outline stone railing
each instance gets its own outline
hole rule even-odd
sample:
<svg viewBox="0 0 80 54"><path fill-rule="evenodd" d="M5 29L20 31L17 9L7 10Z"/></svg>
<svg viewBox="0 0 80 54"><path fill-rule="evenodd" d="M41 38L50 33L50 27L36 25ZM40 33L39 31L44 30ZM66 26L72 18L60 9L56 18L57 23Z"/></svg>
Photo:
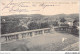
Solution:
<svg viewBox="0 0 80 54"><path fill-rule="evenodd" d="M52 29L48 28L42 28L44 29L39 29L26 31L18 32L6 34L2 34L1 36L1 40L3 40L0 42L5 42L15 40L21 39L29 37L31 37L42 34L46 33L50 33L50 30Z"/></svg>

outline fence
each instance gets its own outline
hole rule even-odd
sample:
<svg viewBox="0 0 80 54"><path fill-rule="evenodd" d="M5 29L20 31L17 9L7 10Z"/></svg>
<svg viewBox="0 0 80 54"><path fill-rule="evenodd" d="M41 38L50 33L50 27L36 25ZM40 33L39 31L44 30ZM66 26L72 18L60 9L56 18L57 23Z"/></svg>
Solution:
<svg viewBox="0 0 80 54"><path fill-rule="evenodd" d="M36 36L37 35L46 33L50 33L50 30L52 29L48 28L42 28L44 29L39 29L26 31L18 32L6 34L2 34L1 37L2 41L0 42L5 42L15 40L22 39L28 37Z"/></svg>

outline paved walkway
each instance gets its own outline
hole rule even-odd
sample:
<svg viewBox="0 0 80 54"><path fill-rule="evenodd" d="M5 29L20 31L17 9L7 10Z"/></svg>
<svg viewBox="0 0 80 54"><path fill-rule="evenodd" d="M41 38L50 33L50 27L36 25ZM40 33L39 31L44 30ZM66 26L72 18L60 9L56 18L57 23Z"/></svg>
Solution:
<svg viewBox="0 0 80 54"><path fill-rule="evenodd" d="M73 44L79 41L79 37L77 37L73 35L65 33L61 33L55 32L54 33L50 33L42 35L40 35L29 38L21 40L18 40L14 42L3 44L0 46L2 47L1 50L2 50L5 51L3 50L10 51L60 51L67 47L68 46ZM76 50L80 50L78 48L80 47L78 47L79 43L74 47L77 48ZM71 51L73 50L75 49L71 49ZM67 50L68 50L68 49L67 48Z"/></svg>

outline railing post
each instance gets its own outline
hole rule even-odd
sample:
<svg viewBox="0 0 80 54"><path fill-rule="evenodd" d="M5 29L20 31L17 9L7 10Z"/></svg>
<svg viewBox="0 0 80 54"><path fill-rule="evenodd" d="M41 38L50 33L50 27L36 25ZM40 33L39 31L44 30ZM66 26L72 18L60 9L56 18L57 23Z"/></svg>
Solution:
<svg viewBox="0 0 80 54"><path fill-rule="evenodd" d="M29 36L27 32L25 38L27 38Z"/></svg>
<svg viewBox="0 0 80 54"><path fill-rule="evenodd" d="M18 34L18 39L22 39L22 34Z"/></svg>
<svg viewBox="0 0 80 54"><path fill-rule="evenodd" d="M8 35L8 40L10 40L9 36Z"/></svg>
<svg viewBox="0 0 80 54"><path fill-rule="evenodd" d="M44 34L44 30L42 30L42 34Z"/></svg>
<svg viewBox="0 0 80 54"><path fill-rule="evenodd" d="M13 40L13 34L11 37L11 40Z"/></svg>
<svg viewBox="0 0 80 54"><path fill-rule="evenodd" d="M22 38L25 38L26 34L27 33L23 33L22 36Z"/></svg>
<svg viewBox="0 0 80 54"><path fill-rule="evenodd" d="M8 38L9 37L5 36L7 42L8 39Z"/></svg>
<svg viewBox="0 0 80 54"><path fill-rule="evenodd" d="M17 39L19 39L18 34L14 37Z"/></svg>
<svg viewBox="0 0 80 54"><path fill-rule="evenodd" d="M35 36L35 32L32 32L32 36Z"/></svg>
<svg viewBox="0 0 80 54"><path fill-rule="evenodd" d="M48 29L48 33L50 33L50 29Z"/></svg>
<svg viewBox="0 0 80 54"><path fill-rule="evenodd" d="M32 32L30 32L30 36L32 37Z"/></svg>
<svg viewBox="0 0 80 54"><path fill-rule="evenodd" d="M15 39L16 34L15 36L14 34L13 39Z"/></svg>

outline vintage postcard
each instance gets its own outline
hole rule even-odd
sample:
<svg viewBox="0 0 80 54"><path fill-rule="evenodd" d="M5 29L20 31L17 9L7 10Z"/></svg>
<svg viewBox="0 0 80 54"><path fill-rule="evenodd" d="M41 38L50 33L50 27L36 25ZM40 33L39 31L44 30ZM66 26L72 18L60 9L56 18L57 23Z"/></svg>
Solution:
<svg viewBox="0 0 80 54"><path fill-rule="evenodd" d="M41 1L37 0L0 0L0 18L1 16L0 20L1 30L0 28L1 32L0 33L1 33L0 37L1 47L0 46L2 52L3 51L79 51L79 27L80 29L79 24L79 0L39 0Z"/></svg>

